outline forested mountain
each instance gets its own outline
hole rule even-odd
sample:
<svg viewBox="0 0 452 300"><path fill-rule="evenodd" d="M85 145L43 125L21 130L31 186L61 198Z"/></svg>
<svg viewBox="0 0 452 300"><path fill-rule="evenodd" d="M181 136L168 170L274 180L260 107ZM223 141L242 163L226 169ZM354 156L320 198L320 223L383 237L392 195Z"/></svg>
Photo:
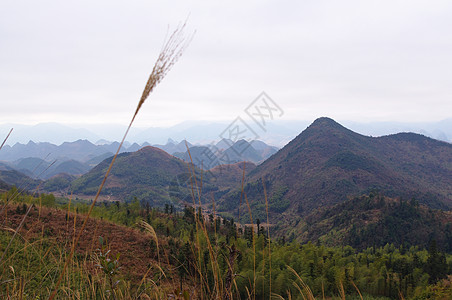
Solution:
<svg viewBox="0 0 452 300"><path fill-rule="evenodd" d="M135 152L129 152L120 154L117 158L110 175L103 190L102 194L112 196L112 199L127 201L133 200L135 197L142 201L148 202L154 205L161 205L168 203L172 200L177 201L186 199L191 202L190 193L190 176L191 172L188 164L158 148L150 146L147 146ZM89 172L74 181L72 185L73 190L75 194L93 195L96 193L110 163L112 158L108 158L95 167ZM209 188L208 182L210 178L208 172L204 177L205 189ZM201 171L196 169L197 175Z"/></svg>
<svg viewBox="0 0 452 300"><path fill-rule="evenodd" d="M433 208L452 208L452 145L417 134L409 133L402 133L375 138L361 135L347 129L329 118L320 118L283 148L257 167L249 174L245 188L252 207L262 215L265 210L262 179L264 179L268 194L270 211L279 214L283 212L306 215L316 208L340 203L351 197L365 194L372 190L379 190L385 195L392 197L401 196L408 199L415 197L421 203ZM239 204L232 194L223 199L220 207L229 212Z"/></svg>

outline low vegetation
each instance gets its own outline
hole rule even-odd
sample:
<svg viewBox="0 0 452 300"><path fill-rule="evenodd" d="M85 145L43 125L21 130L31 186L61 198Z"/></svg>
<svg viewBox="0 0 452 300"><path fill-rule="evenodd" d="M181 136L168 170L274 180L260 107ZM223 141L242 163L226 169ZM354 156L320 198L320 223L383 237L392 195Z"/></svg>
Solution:
<svg viewBox="0 0 452 300"><path fill-rule="evenodd" d="M388 244L382 247L370 247L358 251L350 246L328 247L319 242L311 243L287 242L283 237L273 242L268 236L268 228L261 226L243 226L231 220L203 214L201 210L187 207L182 211L176 211L173 206L167 205L161 210L135 200L129 203L110 202L99 203L94 208L89 222L58 293L60 299L96 298L105 299L166 298L170 295L201 299L269 299L271 294L276 300L280 296L286 299L312 295L318 298L341 297L341 293L358 299L360 293L369 299L381 297L392 298L422 299L449 295L452 291L450 284L452 267L452 256L441 251L434 239L429 244L407 247ZM1 243L2 267L0 293L2 298L25 296L32 299L48 297L67 256L76 231L89 208L89 203L70 201L43 194L38 197L17 194L17 190L13 189L1 196L3 209L0 220L5 230L1 231ZM140 226L144 222L149 225L147 231Z"/></svg>

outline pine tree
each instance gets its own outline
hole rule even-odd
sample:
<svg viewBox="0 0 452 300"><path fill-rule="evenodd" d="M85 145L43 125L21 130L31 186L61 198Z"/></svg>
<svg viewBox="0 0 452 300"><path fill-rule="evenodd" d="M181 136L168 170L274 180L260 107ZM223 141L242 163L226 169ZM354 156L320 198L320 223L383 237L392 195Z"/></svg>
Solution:
<svg viewBox="0 0 452 300"><path fill-rule="evenodd" d="M433 284L437 282L438 280L443 279L447 277L447 266L446 259L444 253L440 253L438 252L436 240L432 239L430 243L428 251L429 255L426 263L425 270L429 275L429 283Z"/></svg>

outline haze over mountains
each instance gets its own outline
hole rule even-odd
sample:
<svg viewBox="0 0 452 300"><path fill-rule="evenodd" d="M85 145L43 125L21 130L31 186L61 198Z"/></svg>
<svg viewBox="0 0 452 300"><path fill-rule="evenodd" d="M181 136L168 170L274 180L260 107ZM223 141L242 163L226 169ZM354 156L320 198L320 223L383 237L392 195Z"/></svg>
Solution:
<svg viewBox="0 0 452 300"><path fill-rule="evenodd" d="M30 125L7 124L0 124L0 136L6 137L11 128L14 128L13 133L8 139L7 144L12 145L18 142L25 144L31 140L37 142L49 142L57 145L67 142L75 141L80 139L89 141L96 144L99 140L108 141L120 141L126 129L126 126L114 124L108 125L84 125L90 128L86 129L81 126L70 126L54 123L48 123L29 126ZM141 128L132 128L128 135L128 142L135 143L166 144L169 139L179 141L187 139L193 143L208 144L222 139L221 134L232 122L187 121L171 127ZM309 124L309 122L291 122L277 123L268 123L267 132L256 130L259 139L271 145L282 146L292 139L295 135Z"/></svg>
<svg viewBox="0 0 452 300"><path fill-rule="evenodd" d="M13 145L18 142L25 144L31 140L35 142L47 142L59 145L65 142L71 142L81 139L96 143L100 140L119 141L127 126L115 124L93 125L66 125L55 123L43 123L35 125L7 124L0 124L0 136L6 137L10 129L14 128L13 134L8 138L7 145ZM221 139L220 135L231 122L188 121L170 127L132 128L127 139L132 143L142 144L146 142L153 144L166 144L169 138L179 141L186 139L194 143L208 144ZM364 135L379 136L402 132L412 132L422 134L440 140L452 142L452 118L436 122L367 122L341 121L340 123L354 131ZM256 130L261 140L271 145L282 147L307 127L312 122L308 121L288 121L276 120L268 123L266 132Z"/></svg>
<svg viewBox="0 0 452 300"><path fill-rule="evenodd" d="M119 146L118 142L109 143L100 141L96 145L86 140L79 140L74 142L65 142L58 146L50 143L35 143L31 141L26 144L17 143L13 146L5 145L0 152L0 169L7 170L13 169L22 172L32 178L47 179L57 174L64 173L77 176L86 173L101 162L114 154ZM221 164L229 164L241 161L250 161L256 163L260 163L279 149L256 140L249 143L245 141L234 141L224 139L215 144L205 145L195 145L185 141L177 142L169 139L167 144L154 146L180 158L188 163L190 159L186 148L190 149L193 161L199 168L209 169ZM136 152L150 143L136 144L125 143L120 152Z"/></svg>

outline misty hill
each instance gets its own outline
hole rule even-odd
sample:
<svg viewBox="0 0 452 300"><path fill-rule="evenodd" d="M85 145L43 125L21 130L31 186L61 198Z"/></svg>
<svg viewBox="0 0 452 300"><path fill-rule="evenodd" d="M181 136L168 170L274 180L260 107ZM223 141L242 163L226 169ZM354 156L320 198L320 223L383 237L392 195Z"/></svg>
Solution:
<svg viewBox="0 0 452 300"><path fill-rule="evenodd" d="M190 156L188 151L174 153L173 155L187 162L193 161L193 162L197 167L205 169L210 169L220 165L228 165L246 161L251 162L255 164L260 163L276 152L277 148L266 144L263 142L258 140L249 142L244 140L239 140L235 142L226 139L222 139L216 145L202 146L194 146L189 148L190 152ZM257 146L258 150L254 147Z"/></svg>
<svg viewBox="0 0 452 300"><path fill-rule="evenodd" d="M31 140L26 144L17 143L13 146L4 146L0 152L0 160L9 161L15 161L24 158L33 157L42 159L47 161L58 160L68 160L72 159L84 162L95 157L111 151L109 150L110 145L95 145L86 140L79 140L72 142L65 142L58 146L50 143L35 143ZM117 146L114 151L116 152Z"/></svg>
<svg viewBox="0 0 452 300"><path fill-rule="evenodd" d="M222 139L212 148L218 151L223 152L227 151L227 154L231 163L245 161L250 161L255 163L259 163L265 160L279 150L279 148L274 146L269 145L262 141L258 140L253 140L249 142L242 139L235 142L229 139Z"/></svg>
<svg viewBox="0 0 452 300"><path fill-rule="evenodd" d="M44 173L49 168L50 164L44 160L36 157L27 157L29 158L24 158L14 162L14 168L30 176L31 177L39 177L39 175Z"/></svg>
<svg viewBox="0 0 452 300"><path fill-rule="evenodd" d="M107 144L96 145L86 140L80 140L73 142L65 142L58 146L48 143L35 143L31 140L26 144L17 143L13 146L4 146L0 152L0 159L4 161L10 167L23 173L32 178L47 179L59 173L66 173L72 175L81 175L87 172L93 167L105 159L113 155L119 146L118 142ZM134 151L142 147L136 144L122 147L122 152L129 151Z"/></svg>
<svg viewBox="0 0 452 300"><path fill-rule="evenodd" d="M26 144L29 140L59 144L68 141L73 141L85 138L93 143L102 139L114 141L121 138L121 134L125 132L126 126L117 124L85 125L86 128L76 128L56 123L34 125L6 124L0 124L0 136L5 137L11 128L14 128L13 134L9 137L7 144L12 145L18 142ZM166 144L169 137L175 140L188 139L196 143L207 144L218 140L219 135L230 124L227 122L187 121L170 127L160 128L132 128L129 134L129 139L139 144L147 142L151 144ZM452 142L452 119L446 119L438 122L369 122L363 123L348 121L341 122L349 128L364 135L380 136L398 132L410 132L419 133L440 140ZM309 125L309 121L299 121L275 120L268 124L267 132L261 133L259 139L273 145L283 146Z"/></svg>
<svg viewBox="0 0 452 300"><path fill-rule="evenodd" d="M250 161L256 163L263 161L264 159L256 150L252 145L252 144L245 140L239 140L230 147L223 152L227 160L231 163L239 162L244 161Z"/></svg>
<svg viewBox="0 0 452 300"><path fill-rule="evenodd" d="M99 141L98 145L85 140L78 140L73 142L65 142L58 146L50 143L37 143L30 141L26 144L17 143L13 146L4 146L0 152L0 160L3 160L4 164L33 178L48 179L53 176L60 173L66 173L70 175L82 175L101 162L114 154L119 146L119 142L115 142ZM213 163L212 159L217 154L209 153L210 149L205 146L194 146L185 140L178 143L170 139L166 145L157 145L155 146L188 162L189 158L186 152L186 145L193 147L192 152L194 163L200 167L203 160L204 162L204 169L207 165L211 168L219 164L228 164L243 160L239 157ZM256 162L275 152L275 148L259 141L252 141L253 144L259 145L259 157L252 161ZM120 153L137 151L149 143L141 145L125 143L122 147ZM250 148L245 154L251 151Z"/></svg>
<svg viewBox="0 0 452 300"><path fill-rule="evenodd" d="M107 152L105 153L94 157L85 162L85 164L92 168L104 160L114 155L114 153L112 152Z"/></svg>
<svg viewBox="0 0 452 300"><path fill-rule="evenodd" d="M262 184L263 177L269 193L270 205L274 212L283 213L307 214L317 207L333 205L344 201L353 196L358 196L376 188L388 196L416 197L420 202L432 207L441 208L452 208L452 186L450 182L452 175L452 145L417 134L403 133L376 138L360 135L342 126L330 118L319 118L286 146L254 169L249 175L246 190L254 208L259 211L264 211ZM222 203L227 212L235 205L230 197L226 197Z"/></svg>
<svg viewBox="0 0 452 300"><path fill-rule="evenodd" d="M222 163L221 162L214 152L212 152L210 148L205 146L193 146L189 148L190 153L186 152L177 152L173 154L175 156L186 162L191 162L199 168L207 170L212 168Z"/></svg>
<svg viewBox="0 0 452 300"><path fill-rule="evenodd" d="M53 176L57 174L64 173L71 175L81 175L89 171L92 168L89 165L75 160L68 160L60 161L48 162L42 159L34 157L27 157L29 158L24 158L9 164L10 168L17 170L26 175L32 178L41 179L48 179Z"/></svg>
<svg viewBox="0 0 452 300"><path fill-rule="evenodd" d="M74 141L82 138L94 141L101 139L98 135L84 128L75 128L65 125L53 122L54 123L42 123L34 125L8 124L0 124L0 135L4 137L12 127L13 131L11 135L8 139L8 143L26 143L31 140L34 141L40 141L55 144L60 144L66 141Z"/></svg>
<svg viewBox="0 0 452 300"><path fill-rule="evenodd" d="M178 143L172 140L173 139L168 139L168 140L167 144L163 145L158 145L160 144L153 145L153 146L161 149L170 154L174 155L174 153L182 153L186 152L187 149L187 144L188 145L189 148L193 146L192 144L187 141L187 143L186 145L186 141L184 140Z"/></svg>

